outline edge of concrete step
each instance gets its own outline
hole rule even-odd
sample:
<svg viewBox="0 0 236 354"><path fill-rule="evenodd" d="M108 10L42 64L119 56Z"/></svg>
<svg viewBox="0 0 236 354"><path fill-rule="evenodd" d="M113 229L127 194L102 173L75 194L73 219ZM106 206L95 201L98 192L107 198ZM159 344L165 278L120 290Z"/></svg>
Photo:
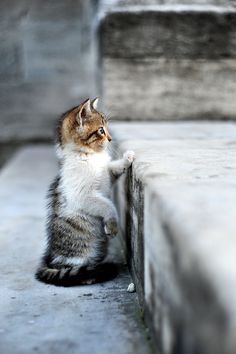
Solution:
<svg viewBox="0 0 236 354"><path fill-rule="evenodd" d="M236 323L236 264L235 257L236 209L235 205L236 195L236 147L235 142L236 124L230 123L180 123L151 123L150 134L148 139L148 124L128 123L113 123L112 130L120 154L133 148L137 155L136 161L126 177L117 186L116 199L119 210L124 239L127 244L128 261L136 284L140 302L158 348L162 354L173 353L190 354L194 353L209 354L234 354L236 349L235 333Z"/></svg>

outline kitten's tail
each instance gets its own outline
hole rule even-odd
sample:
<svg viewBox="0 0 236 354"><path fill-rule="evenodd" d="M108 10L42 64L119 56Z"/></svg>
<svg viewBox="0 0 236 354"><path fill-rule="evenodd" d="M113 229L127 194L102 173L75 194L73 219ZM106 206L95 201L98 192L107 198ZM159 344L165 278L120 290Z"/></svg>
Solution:
<svg viewBox="0 0 236 354"><path fill-rule="evenodd" d="M113 279L117 276L118 272L117 264L111 263L104 263L96 266L80 266L82 267L74 266L68 267L54 268L50 267L45 264L42 264L37 271L35 275L36 279L44 283L67 287L79 285L87 285L91 284L104 282Z"/></svg>

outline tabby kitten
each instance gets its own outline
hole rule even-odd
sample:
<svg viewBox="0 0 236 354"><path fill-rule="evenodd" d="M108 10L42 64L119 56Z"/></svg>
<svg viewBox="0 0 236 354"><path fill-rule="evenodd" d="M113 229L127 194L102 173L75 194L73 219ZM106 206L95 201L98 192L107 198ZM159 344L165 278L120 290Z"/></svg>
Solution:
<svg viewBox="0 0 236 354"><path fill-rule="evenodd" d="M56 285L69 286L83 284L90 284L107 280L115 276L115 270L113 264L101 263L106 258L109 238L114 236L118 233L117 218L117 212L111 198L111 184L118 177L130 166L134 158L134 153L130 151L126 152L120 160L112 161L106 149L107 145L112 139L109 133L105 116L97 110L97 98L91 102L89 99L68 111L63 115L58 128L58 140L57 149L60 165L59 175L55 179L50 187L48 196L49 200L49 211L47 227L47 246L46 251L36 275L37 280Z"/></svg>

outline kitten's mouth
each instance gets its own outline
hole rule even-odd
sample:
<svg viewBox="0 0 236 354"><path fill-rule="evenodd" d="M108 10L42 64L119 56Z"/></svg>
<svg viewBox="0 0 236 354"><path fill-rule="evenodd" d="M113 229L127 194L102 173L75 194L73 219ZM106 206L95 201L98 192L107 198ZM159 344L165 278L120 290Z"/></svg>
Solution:
<svg viewBox="0 0 236 354"><path fill-rule="evenodd" d="M106 145L100 144L102 145L98 145L98 147L97 151L101 151L106 149L108 147Z"/></svg>
<svg viewBox="0 0 236 354"><path fill-rule="evenodd" d="M103 141L101 144L102 149L103 148L106 148L108 145L108 141Z"/></svg>

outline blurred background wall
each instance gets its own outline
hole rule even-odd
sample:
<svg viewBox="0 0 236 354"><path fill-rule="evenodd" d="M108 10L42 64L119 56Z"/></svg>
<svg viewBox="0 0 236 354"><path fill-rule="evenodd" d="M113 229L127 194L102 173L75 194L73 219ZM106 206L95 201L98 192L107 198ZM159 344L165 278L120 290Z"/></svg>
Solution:
<svg viewBox="0 0 236 354"><path fill-rule="evenodd" d="M38 0L0 0L0 104L1 120L0 129L1 161L5 160L14 145L28 141L47 141L52 138L56 119L61 113L89 96L95 96L97 92L96 81L96 49L94 34L98 1L94 0L58 0L54 1Z"/></svg>

